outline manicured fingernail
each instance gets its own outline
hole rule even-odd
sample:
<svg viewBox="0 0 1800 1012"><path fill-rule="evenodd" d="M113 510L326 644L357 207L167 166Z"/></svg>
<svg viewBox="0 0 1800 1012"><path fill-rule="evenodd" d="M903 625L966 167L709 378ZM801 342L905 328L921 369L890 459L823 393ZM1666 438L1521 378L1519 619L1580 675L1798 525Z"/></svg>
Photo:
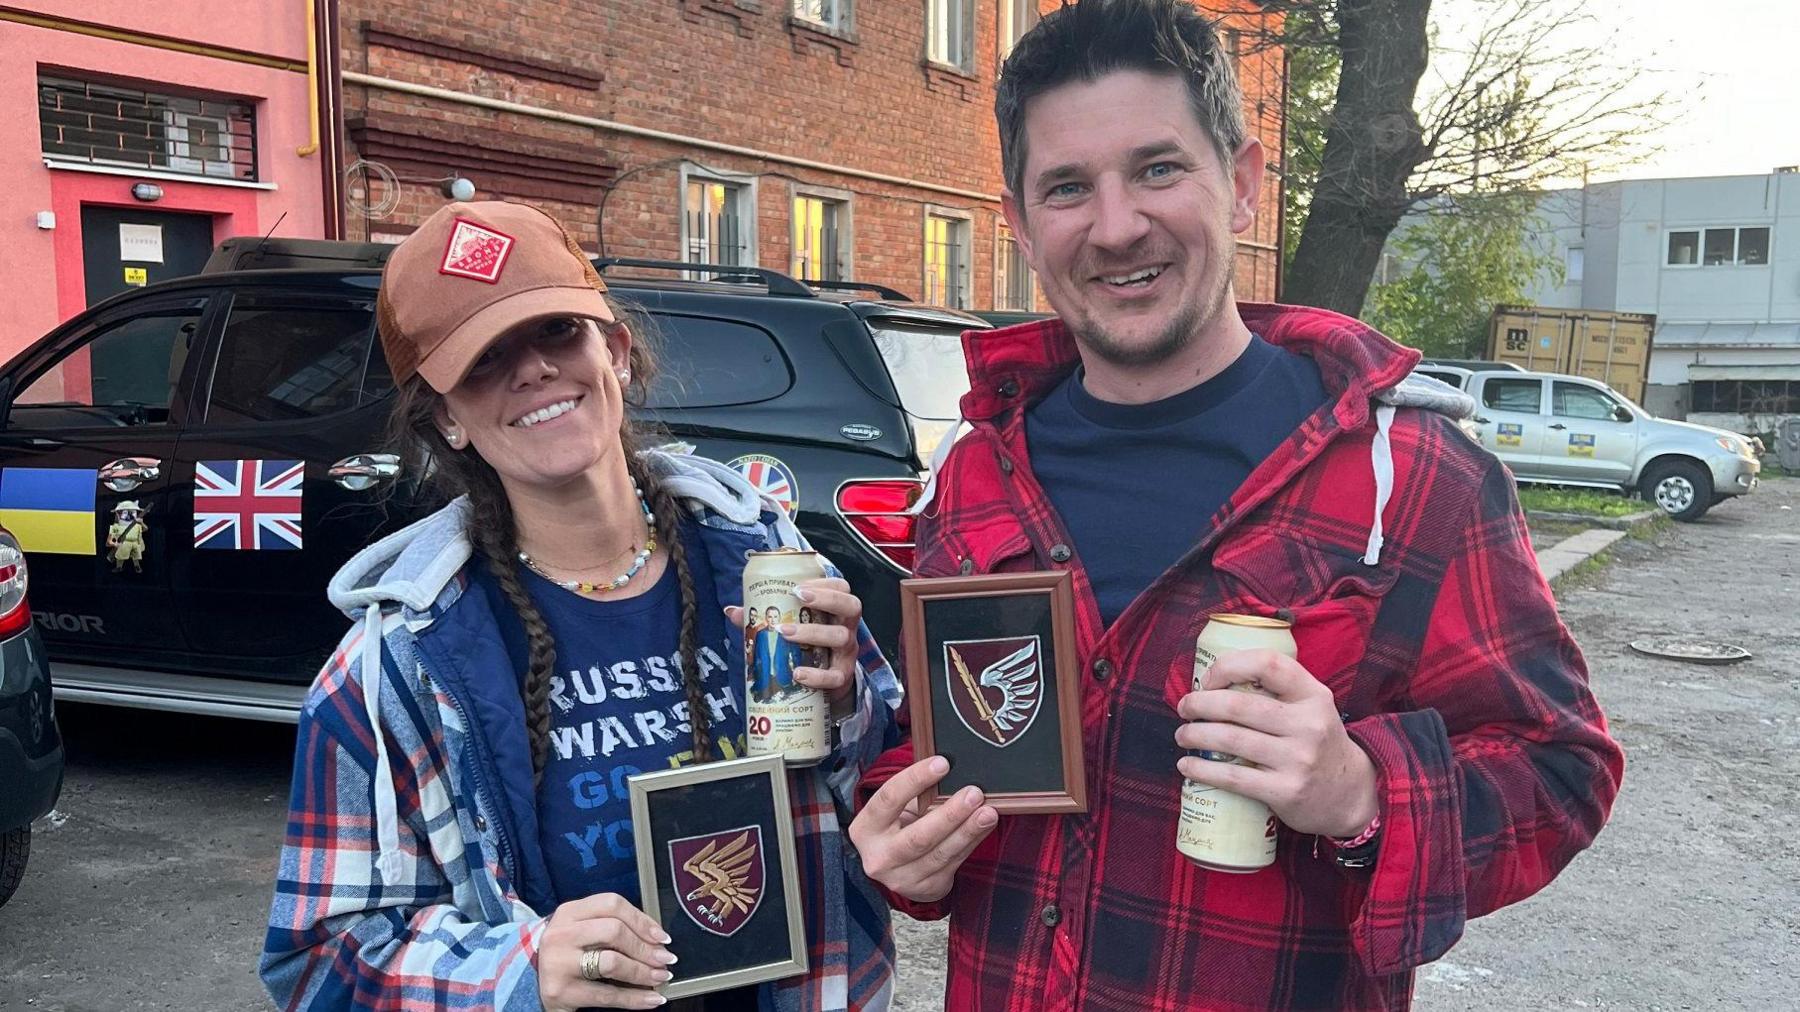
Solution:
<svg viewBox="0 0 1800 1012"><path fill-rule="evenodd" d="M665 970L659 970L652 974L657 983L665 983L673 978L673 974Z"/></svg>
<svg viewBox="0 0 1800 1012"><path fill-rule="evenodd" d="M948 760L940 756L935 756L928 762L928 772L940 776L948 772L950 767Z"/></svg>
<svg viewBox="0 0 1800 1012"><path fill-rule="evenodd" d="M791 624L784 624L778 627L778 632L783 636L792 636L796 634L797 630L797 625Z"/></svg>
<svg viewBox="0 0 1800 1012"><path fill-rule="evenodd" d="M662 995L658 994L651 997L651 1001L652 1007L661 1006L667 1002L667 998Z"/></svg>
<svg viewBox="0 0 1800 1012"><path fill-rule="evenodd" d="M810 603L814 601L816 596L815 592L809 589L800 588L795 590L795 596L799 601Z"/></svg>
<svg viewBox="0 0 1800 1012"><path fill-rule="evenodd" d="M665 950L659 950L655 955L658 960L666 965L672 965L678 962L678 957L672 953Z"/></svg>

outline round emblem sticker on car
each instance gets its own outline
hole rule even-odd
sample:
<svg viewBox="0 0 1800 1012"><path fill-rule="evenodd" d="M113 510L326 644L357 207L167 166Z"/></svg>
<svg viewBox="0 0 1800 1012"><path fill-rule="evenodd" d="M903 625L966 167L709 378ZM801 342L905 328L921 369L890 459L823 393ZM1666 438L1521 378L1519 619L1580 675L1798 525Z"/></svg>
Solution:
<svg viewBox="0 0 1800 1012"><path fill-rule="evenodd" d="M881 438L882 430L872 425L860 423L846 424L840 428L840 433L847 438L860 441L871 441Z"/></svg>
<svg viewBox="0 0 1800 1012"><path fill-rule="evenodd" d="M782 461L774 457L761 454L749 454L732 459L727 465L741 473L757 491L776 501L792 516L796 513L798 504L797 482L791 469Z"/></svg>

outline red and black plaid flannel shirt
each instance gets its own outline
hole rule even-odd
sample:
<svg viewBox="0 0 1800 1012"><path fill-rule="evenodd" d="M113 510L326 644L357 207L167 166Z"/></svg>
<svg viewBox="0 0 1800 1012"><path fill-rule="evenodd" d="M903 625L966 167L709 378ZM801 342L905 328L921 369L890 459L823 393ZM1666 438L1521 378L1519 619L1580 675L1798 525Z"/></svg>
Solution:
<svg viewBox="0 0 1800 1012"><path fill-rule="evenodd" d="M1273 343L1316 359L1332 398L1244 482L1190 553L1144 592L1110 628L1103 628L1078 553L1064 565L1074 574L1090 811L1082 816L1004 816L939 904L894 903L917 918L951 916L946 1008L1019 1011L1122 1010L1406 1009L1415 967L1443 955L1460 937L1466 920L1522 899L1547 884L1605 823L1624 764L1589 688L1584 662L1539 574L1509 473L1443 416L1402 408L1391 430L1395 478L1379 565L1362 562L1374 513L1372 394L1399 383L1418 358L1353 320L1317 310L1244 304L1245 323ZM1349 732L1378 768L1383 838L1373 869L1338 868L1328 845L1282 828L1277 864L1253 875L1206 872L1173 849L1178 802L1175 702L1191 688L1193 642L1211 612L1272 613L1292 610L1301 664L1333 689ZM962 407L974 429L951 453L919 536L917 576L1026 571L1052 567L1051 550L1069 539L1029 466L1023 409L1074 368L1077 350L1061 325L1054 321L965 336L973 388ZM863 796L912 760L904 745L868 773ZM1155 524L1121 502L1120 524Z"/></svg>

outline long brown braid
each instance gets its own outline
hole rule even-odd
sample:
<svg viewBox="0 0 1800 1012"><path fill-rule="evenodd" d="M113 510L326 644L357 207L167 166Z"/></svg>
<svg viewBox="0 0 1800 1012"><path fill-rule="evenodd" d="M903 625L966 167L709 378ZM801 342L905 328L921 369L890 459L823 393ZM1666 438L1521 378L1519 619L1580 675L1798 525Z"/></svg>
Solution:
<svg viewBox="0 0 1800 1012"><path fill-rule="evenodd" d="M628 467L644 492L654 517L658 541L666 547L671 563L676 567L681 600L681 617L678 655L688 707L695 763L704 763L711 757L710 714L703 688L703 672L699 650L699 626L697 596L686 555L686 545L679 535L677 502L657 475L630 448L634 440L628 435L623 439L628 449Z"/></svg>
<svg viewBox="0 0 1800 1012"><path fill-rule="evenodd" d="M518 534L513 511L497 473L476 451L451 448L435 421L441 397L417 376L399 388L390 418L388 443L401 453L411 472L425 475L421 483L428 504L467 496L471 510L466 529L473 548L483 559L524 626L529 651L522 691L535 781L540 781L550 756L550 686L557 662L553 635L520 576L517 562ZM627 419L619 438L629 471L642 489L656 519L656 534L676 569L681 596L679 659L690 717L696 763L710 759L709 723L699 655L699 626L696 593L678 528L678 506L662 479L637 456L638 441L662 435L652 428L634 425ZM625 392L628 405L641 405L656 371L655 333L642 313L628 313L613 300L621 319L629 319L634 338L629 358L633 381Z"/></svg>

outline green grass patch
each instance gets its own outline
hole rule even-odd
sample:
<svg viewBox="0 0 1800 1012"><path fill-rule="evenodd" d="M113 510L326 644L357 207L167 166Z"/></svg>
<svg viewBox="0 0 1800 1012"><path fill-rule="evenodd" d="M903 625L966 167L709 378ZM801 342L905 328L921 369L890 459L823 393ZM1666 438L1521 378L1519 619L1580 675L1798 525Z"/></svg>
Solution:
<svg viewBox="0 0 1800 1012"><path fill-rule="evenodd" d="M1772 459L1765 458L1760 474L1762 479L1777 478L1800 477L1800 473L1788 470Z"/></svg>
<svg viewBox="0 0 1800 1012"><path fill-rule="evenodd" d="M1518 494L1521 505L1525 510L1564 513L1613 518L1626 516L1652 508L1643 502L1619 494L1587 489L1574 489L1529 486L1520 488Z"/></svg>

